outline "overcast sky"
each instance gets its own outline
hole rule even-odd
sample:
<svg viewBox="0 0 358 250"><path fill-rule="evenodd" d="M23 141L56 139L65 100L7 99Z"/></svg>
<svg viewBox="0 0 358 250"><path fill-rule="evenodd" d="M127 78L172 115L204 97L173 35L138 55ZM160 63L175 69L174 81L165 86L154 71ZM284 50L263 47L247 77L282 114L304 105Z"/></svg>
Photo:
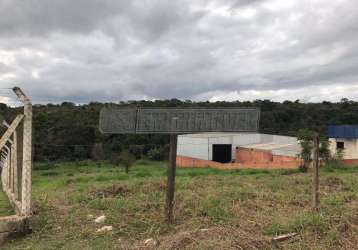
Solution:
<svg viewBox="0 0 358 250"><path fill-rule="evenodd" d="M92 101L117 101L121 100L174 98L198 100L241 100L270 99L278 101L299 99L306 102L327 100L338 101L343 97L358 100L358 1L351 0L184 0L0 0L0 89L19 84L35 102L55 102L70 101L81 103Z"/></svg>

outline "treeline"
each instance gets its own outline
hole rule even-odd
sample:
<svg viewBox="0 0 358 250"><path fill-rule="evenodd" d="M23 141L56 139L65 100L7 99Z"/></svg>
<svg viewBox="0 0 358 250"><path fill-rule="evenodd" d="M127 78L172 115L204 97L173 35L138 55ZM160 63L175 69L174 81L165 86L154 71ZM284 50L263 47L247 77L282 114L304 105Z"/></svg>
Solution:
<svg viewBox="0 0 358 250"><path fill-rule="evenodd" d="M167 146L169 139L167 135L102 135L98 129L99 113L102 107L109 105L116 107L257 107L261 109L260 132L264 133L296 136L299 129L308 129L326 133L327 126L331 124L358 124L358 102L343 99L337 103L326 102L318 103L306 103L286 101L282 103L265 100L259 100L251 102L199 102L173 100L141 101L132 101L106 104L93 102L85 105L77 105L67 102L57 105L51 104L34 106L34 156L36 161L73 160L80 160L92 158L97 159L108 159L117 155L124 150L128 151L136 157L148 157L152 159L160 160L167 156ZM17 113L22 111L18 108L10 108L4 104L0 104L0 115L9 122L10 122ZM0 132L4 131L3 127Z"/></svg>

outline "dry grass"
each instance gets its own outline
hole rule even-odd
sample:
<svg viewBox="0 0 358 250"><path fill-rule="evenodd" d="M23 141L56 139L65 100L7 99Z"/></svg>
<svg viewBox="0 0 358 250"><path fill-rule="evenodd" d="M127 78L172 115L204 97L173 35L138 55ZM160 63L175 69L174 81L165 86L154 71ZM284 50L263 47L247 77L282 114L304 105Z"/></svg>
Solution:
<svg viewBox="0 0 358 250"><path fill-rule="evenodd" d="M135 166L127 176L122 169L104 165L100 167L91 163L68 163L55 165L39 165L34 174L34 198L36 210L33 220L33 233L23 239L17 239L5 245L3 249L178 249L354 249L358 243L358 168L342 169L329 168L322 170L321 181L321 213L312 213L310 208L311 200L311 173L304 174L293 171L255 171L251 170L235 171L207 169L179 169L177 178L175 206L176 225L168 226L163 221L163 211L165 191L165 165L161 163L149 163ZM99 226L93 223L93 219L88 219L89 214L96 216L104 214L108 217L105 225L113 225L113 232L104 234L95 233ZM296 232L298 236L284 242L275 244L271 242L272 237L280 234ZM144 244L146 238L155 238L159 244L151 247Z"/></svg>

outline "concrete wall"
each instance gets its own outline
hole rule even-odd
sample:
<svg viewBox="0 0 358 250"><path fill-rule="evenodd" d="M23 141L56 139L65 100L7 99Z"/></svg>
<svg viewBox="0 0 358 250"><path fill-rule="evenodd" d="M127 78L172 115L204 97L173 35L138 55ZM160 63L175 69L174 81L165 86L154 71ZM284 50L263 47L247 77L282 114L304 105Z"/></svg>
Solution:
<svg viewBox="0 0 358 250"><path fill-rule="evenodd" d="M15 215L13 216L0 217L0 245L2 245L6 240L20 236L22 236L31 232L31 229L29 223L29 218Z"/></svg>

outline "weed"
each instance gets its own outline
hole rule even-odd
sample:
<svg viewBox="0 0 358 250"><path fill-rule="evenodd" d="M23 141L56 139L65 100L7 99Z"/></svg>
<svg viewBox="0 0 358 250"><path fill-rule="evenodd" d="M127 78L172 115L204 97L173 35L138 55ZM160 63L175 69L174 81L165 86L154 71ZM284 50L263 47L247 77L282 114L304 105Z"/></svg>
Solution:
<svg viewBox="0 0 358 250"><path fill-rule="evenodd" d="M202 216L207 217L215 224L219 223L220 222L227 222L230 218L232 215L228 210L225 204L224 200L219 197L216 197L210 196L205 200L204 200L199 210L199 214Z"/></svg>

